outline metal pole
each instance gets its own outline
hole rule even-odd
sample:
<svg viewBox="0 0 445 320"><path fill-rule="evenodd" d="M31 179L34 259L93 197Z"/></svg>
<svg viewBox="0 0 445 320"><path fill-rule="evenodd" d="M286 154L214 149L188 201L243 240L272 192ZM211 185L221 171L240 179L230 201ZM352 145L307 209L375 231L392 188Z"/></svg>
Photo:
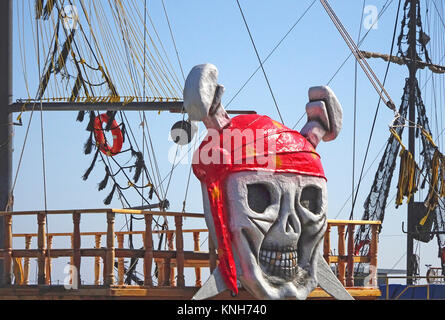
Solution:
<svg viewBox="0 0 445 320"><path fill-rule="evenodd" d="M0 91L0 210L13 210L8 206L11 188L12 174L12 117L8 109L12 99L12 6L13 0L2 0L0 3ZM4 248L5 241L4 224L4 218L0 216L0 249ZM0 259L0 286L5 285L2 283L4 271L3 263Z"/></svg>
<svg viewBox="0 0 445 320"><path fill-rule="evenodd" d="M410 2L409 20L408 47L408 58L412 61L408 64L409 72L409 84L410 88L409 97L409 119L411 124L415 123L416 109L416 98L417 80L416 76L418 67L416 63L417 59L417 8L418 0L406 0ZM414 231L412 205L415 202L413 197L408 205L407 220L408 227L407 242L407 285L413 285L414 267L413 258L414 252L413 233ZM409 132L409 150L415 159L415 128L410 125Z"/></svg>

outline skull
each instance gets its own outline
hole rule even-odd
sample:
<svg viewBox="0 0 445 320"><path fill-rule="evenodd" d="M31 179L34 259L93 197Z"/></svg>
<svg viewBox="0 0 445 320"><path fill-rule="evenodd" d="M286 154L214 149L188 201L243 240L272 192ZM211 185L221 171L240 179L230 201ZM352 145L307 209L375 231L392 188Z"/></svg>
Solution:
<svg viewBox="0 0 445 320"><path fill-rule="evenodd" d="M329 141L334 140L340 132L342 124L342 109L332 91L326 87L311 88L307 107L308 121L301 134L265 116L253 115L242 115L230 120L221 103L223 87L217 84L217 68L210 65L202 65L194 68L187 79L184 97L186 109L192 120L202 121L210 132L195 154L193 168L195 174L202 183L204 211L210 236L218 247L219 265L207 282L193 298L202 299L212 297L227 289L236 293L240 284L258 299L295 299L304 300L319 285L336 298L350 299L349 295L320 255L319 248L327 227L327 193L326 180L319 156L315 150L320 140Z"/></svg>
<svg viewBox="0 0 445 320"><path fill-rule="evenodd" d="M327 226L326 210L327 206L326 195L326 181L321 178L290 174L260 175L248 172L242 172L229 175L226 186L228 210L236 265L240 272L239 279L243 287L259 299L295 299L304 300L317 287L316 266L317 252ZM211 215L205 204L205 214L211 221Z"/></svg>

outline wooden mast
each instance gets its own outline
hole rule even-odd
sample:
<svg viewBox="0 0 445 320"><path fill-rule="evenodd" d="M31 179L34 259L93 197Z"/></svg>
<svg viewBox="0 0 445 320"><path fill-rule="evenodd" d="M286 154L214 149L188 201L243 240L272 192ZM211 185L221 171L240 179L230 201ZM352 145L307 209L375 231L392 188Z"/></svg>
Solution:
<svg viewBox="0 0 445 320"><path fill-rule="evenodd" d="M12 6L12 0L2 0L0 3L0 91L0 210L12 210L12 202L8 206L10 196L12 177L12 116L8 110L12 100ZM0 217L0 249L5 249L5 236L4 229L5 217ZM3 262L0 260L0 287L4 286L3 277L5 271Z"/></svg>
<svg viewBox="0 0 445 320"><path fill-rule="evenodd" d="M410 60L408 63L409 75L409 121L412 123L416 123L417 80L416 76L418 68L416 63L417 59L417 16L418 0L406 0L410 3L408 33L408 57ZM415 231L411 212L414 201L414 197L413 196L408 206L407 219L408 228L407 241L407 258L406 262L407 266L407 285L413 285L414 267L414 260L413 262L414 254L414 240L413 235ZM409 128L409 150L415 160L415 128L411 125Z"/></svg>

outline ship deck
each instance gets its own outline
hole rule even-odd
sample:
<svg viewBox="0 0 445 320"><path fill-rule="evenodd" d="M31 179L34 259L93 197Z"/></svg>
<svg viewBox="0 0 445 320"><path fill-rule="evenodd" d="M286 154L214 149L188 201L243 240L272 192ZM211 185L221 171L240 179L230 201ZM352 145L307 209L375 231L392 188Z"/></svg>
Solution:
<svg viewBox="0 0 445 320"><path fill-rule="evenodd" d="M108 289L101 286L84 286L78 290L68 290L63 286L29 286L25 287L19 286L12 286L12 287L0 289L0 300L190 300L200 288L196 287L174 288L176 287L152 287L152 288L141 286L112 286ZM377 288L357 288L347 288L348 292L357 300L375 300L380 298L382 292ZM211 300L255 300L255 298L245 290L240 290L239 295L234 298L227 292L221 294ZM309 300L331 300L332 298L325 292L322 289L318 288L310 295Z"/></svg>
<svg viewBox="0 0 445 320"><path fill-rule="evenodd" d="M217 267L217 253L210 237L205 251L200 248L200 241L202 233L208 235L208 229L183 230L184 219L204 219L204 214L146 211L119 209L95 209L93 210L65 210L41 212L34 211L24 212L0 212L5 219L5 249L0 250L0 258L4 263L5 269L0 290L0 300L186 300L190 300L203 284L202 272L205 268L211 272ZM371 273L366 283L367 287L356 286L354 275L354 265L358 263L369 265L369 270L377 270L378 222L362 221L329 221L323 244L324 259L335 268L339 279L355 299L362 300L377 299L382 295L377 285L377 272ZM81 270L82 258L94 258L94 265L90 267L94 275L94 285L85 285L80 272L71 272L69 283L62 286L54 284L51 278L51 266L55 259L69 258L72 270ZM143 285L139 286L124 285L125 269L125 259L143 259ZM115 215L134 215L142 217L145 222L145 230L128 232L115 232ZM46 234L46 219L52 215L72 215L73 232ZM371 225L372 235L369 245L369 253L365 256L357 256L354 244L354 238L356 227L361 225ZM106 216L107 231L82 233L80 229L81 216L101 214ZM37 223L37 234L13 234L12 229L13 218L18 216L34 217ZM153 216L158 216L174 218L175 230L153 231ZM218 300L253 300L252 296L245 290L240 290L239 296L233 298L228 291L214 298ZM141 237L144 245L142 249L129 249L124 246L125 236ZM165 234L168 246L168 250L154 250L154 235L157 233ZM66 237L71 239L71 248L53 248L53 238ZM37 284L31 284L29 279L31 258L37 261ZM318 287L308 299L332 299L327 293ZM184 271L187 267L194 270L193 286L186 285ZM82 245L82 238L95 237L95 247L85 249ZM25 248L13 248L13 238L25 238ZM192 237L192 250L184 250L184 236ZM37 248L31 248L32 238L37 238ZM332 245L335 240L337 255L333 255ZM103 247L102 238L106 240Z"/></svg>

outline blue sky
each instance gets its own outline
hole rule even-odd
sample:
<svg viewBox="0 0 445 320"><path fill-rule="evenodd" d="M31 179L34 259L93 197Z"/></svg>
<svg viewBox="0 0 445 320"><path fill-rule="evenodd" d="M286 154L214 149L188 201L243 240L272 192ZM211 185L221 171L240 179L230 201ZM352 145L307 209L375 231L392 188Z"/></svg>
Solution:
<svg viewBox="0 0 445 320"><path fill-rule="evenodd" d="M225 105L258 67L257 58L235 1L208 1L202 0L182 1L166 0L166 4L182 65L186 74L195 65L208 62L215 64L220 72L219 82L226 87ZM308 97L308 90L311 86L326 85L350 52L318 1L264 66L286 124L292 127L304 113ZM103 177L102 164L98 165L88 181L80 179L92 159L82 154L83 144L88 138L84 124L75 123L76 113L55 113L44 113L48 200L49 209L105 207L102 202L108 192L97 192L97 184ZM351 58L330 84L344 108L344 129L336 141L322 144L318 147L329 182L329 219L348 219L351 206L350 202L340 211L352 192L352 161L354 82L354 60ZM241 3L261 58L266 57L313 0L243 1ZM15 194L15 210L43 209L42 164L40 133L40 115L35 113ZM406 239L401 230L402 222L406 220L406 207L396 210L392 204L387 211L379 246L379 267L384 268L404 268L405 258L398 262L406 250ZM358 79L356 181L362 163L378 100L378 96L360 69ZM263 75L259 71L229 108L253 110L279 120ZM369 191L380 158L379 154L389 135L388 126L393 119L393 113L382 105L366 168L376 159L361 187L354 217L360 220L364 201ZM166 177L172 167L167 157L173 146L168 137L171 126L182 118L178 115L149 113L148 118L162 177ZM390 49L398 1L390 1L390 6L378 22L378 28L370 32L362 46L362 50L389 53ZM357 39L361 23L363 2L332 0L331 4L353 39ZM179 165L174 174L168 197L172 211L181 211L190 165ZM177 62L162 9L162 1L148 1L150 11L172 61ZM386 87L396 104L400 104L407 68L393 64L390 70ZM187 208L188 212L202 212L201 190L197 179L192 175ZM26 97L20 60L14 59L14 99ZM420 244L421 267L428 263L438 265L436 240L429 245ZM25 127L15 127L14 154L14 168L16 168L30 114L24 114ZM90 217L82 219L82 231L105 231L105 217ZM70 216L49 219L50 232L70 231L72 227ZM36 222L27 218L14 222L14 232L35 232ZM28 67L28 79L35 87L30 89L33 95L37 87L37 67L30 56ZM369 62L382 81L386 68L386 62L374 60ZM136 133L141 135L137 113L127 113ZM382 0L369 0L365 3L381 9L386 2ZM137 206L141 202L135 193L128 196ZM429 113L431 97L424 96ZM20 57L16 40L14 47L15 57ZM187 220L187 227L203 226ZM21 16L15 11L15 28ZM115 199L111 207L120 207L119 201ZM29 32L25 34L27 42L32 40ZM119 219L119 228L124 226L124 219ZM180 76L179 66L175 63L176 73ZM396 191L395 186L390 193L391 198ZM369 30L362 27L362 35ZM303 120L296 129L303 128ZM426 193L418 197L423 200Z"/></svg>

